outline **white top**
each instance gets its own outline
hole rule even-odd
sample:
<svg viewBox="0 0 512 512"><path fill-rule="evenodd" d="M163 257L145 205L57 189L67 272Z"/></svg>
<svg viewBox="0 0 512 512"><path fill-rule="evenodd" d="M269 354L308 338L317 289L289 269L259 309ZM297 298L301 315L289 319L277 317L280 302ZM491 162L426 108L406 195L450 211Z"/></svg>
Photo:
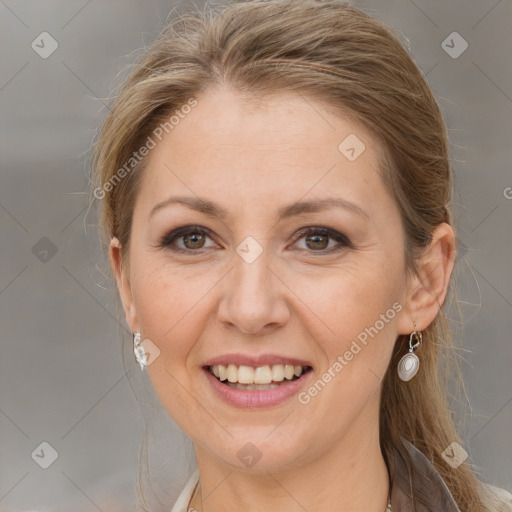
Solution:
<svg viewBox="0 0 512 512"><path fill-rule="evenodd" d="M181 492L171 512L187 512L190 501L195 487L198 481L199 471L195 469L195 471L190 478Z"/></svg>

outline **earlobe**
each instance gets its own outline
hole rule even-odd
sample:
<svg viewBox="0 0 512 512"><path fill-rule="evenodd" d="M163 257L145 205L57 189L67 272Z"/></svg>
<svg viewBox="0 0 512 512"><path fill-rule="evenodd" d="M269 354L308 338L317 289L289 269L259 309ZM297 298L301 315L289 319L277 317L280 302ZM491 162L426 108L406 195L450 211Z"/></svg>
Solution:
<svg viewBox="0 0 512 512"><path fill-rule="evenodd" d="M126 320L133 333L139 330L137 316L130 283L126 275L126 270L122 265L121 245L117 237L113 237L111 240L109 250L109 256L111 267L115 277Z"/></svg>
<svg viewBox="0 0 512 512"><path fill-rule="evenodd" d="M445 222L436 227L432 235L432 239L418 264L418 272L410 282L405 310L410 314L407 323L415 322L418 330L423 330L434 321L445 300L455 261L455 236L452 227ZM410 326L403 325L403 335L411 331Z"/></svg>

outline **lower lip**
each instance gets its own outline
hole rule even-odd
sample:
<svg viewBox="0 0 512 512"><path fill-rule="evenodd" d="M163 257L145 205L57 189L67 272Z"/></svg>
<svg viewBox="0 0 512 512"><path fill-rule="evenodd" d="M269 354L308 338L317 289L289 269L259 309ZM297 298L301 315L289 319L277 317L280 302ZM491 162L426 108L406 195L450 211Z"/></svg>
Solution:
<svg viewBox="0 0 512 512"><path fill-rule="evenodd" d="M241 408L254 408L271 407L279 404L297 393L305 384L312 373L311 370L304 374L299 378L293 381L283 384L276 388L258 391L248 391L232 388L224 384L213 375L207 369L203 369L206 376L215 391L221 399L230 405Z"/></svg>

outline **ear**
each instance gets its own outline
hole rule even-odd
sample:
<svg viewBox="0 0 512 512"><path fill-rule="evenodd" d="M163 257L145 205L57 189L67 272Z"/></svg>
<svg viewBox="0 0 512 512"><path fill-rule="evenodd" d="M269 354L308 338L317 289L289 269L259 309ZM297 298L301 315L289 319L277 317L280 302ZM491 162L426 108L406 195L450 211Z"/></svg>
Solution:
<svg viewBox="0 0 512 512"><path fill-rule="evenodd" d="M126 275L126 269L123 268L121 256L121 246L118 238L114 237L111 240L109 250L109 257L111 266L114 273L117 284L127 323L132 332L136 332L139 331L139 325L135 307L130 283Z"/></svg>
<svg viewBox="0 0 512 512"><path fill-rule="evenodd" d="M445 222L436 227L433 233L431 242L424 252L418 265L418 271L409 282L404 310L407 313L400 318L399 334L410 334L414 329L414 322L417 330L425 330L434 320L445 300L451 275L454 267L456 253L454 232L451 226Z"/></svg>

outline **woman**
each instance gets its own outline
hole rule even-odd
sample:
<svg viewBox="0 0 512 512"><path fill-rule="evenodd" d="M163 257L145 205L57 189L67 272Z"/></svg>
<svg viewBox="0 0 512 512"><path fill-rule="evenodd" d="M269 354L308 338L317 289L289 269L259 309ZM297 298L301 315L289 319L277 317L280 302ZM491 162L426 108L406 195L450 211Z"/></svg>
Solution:
<svg viewBox="0 0 512 512"><path fill-rule="evenodd" d="M103 127L95 152L95 197L101 200L101 225L109 242L109 255L140 367L147 370L154 390L167 412L193 442L198 467L171 511L269 510L460 511L512 510L512 494L480 483L472 472L447 409L445 382L438 373L439 348L450 343L442 311L455 261L455 241L449 208L452 181L445 126L438 106L424 78L396 37L381 23L352 6L337 2L271 0L232 3L215 14L188 13L170 24L146 52L122 88Z"/></svg>

